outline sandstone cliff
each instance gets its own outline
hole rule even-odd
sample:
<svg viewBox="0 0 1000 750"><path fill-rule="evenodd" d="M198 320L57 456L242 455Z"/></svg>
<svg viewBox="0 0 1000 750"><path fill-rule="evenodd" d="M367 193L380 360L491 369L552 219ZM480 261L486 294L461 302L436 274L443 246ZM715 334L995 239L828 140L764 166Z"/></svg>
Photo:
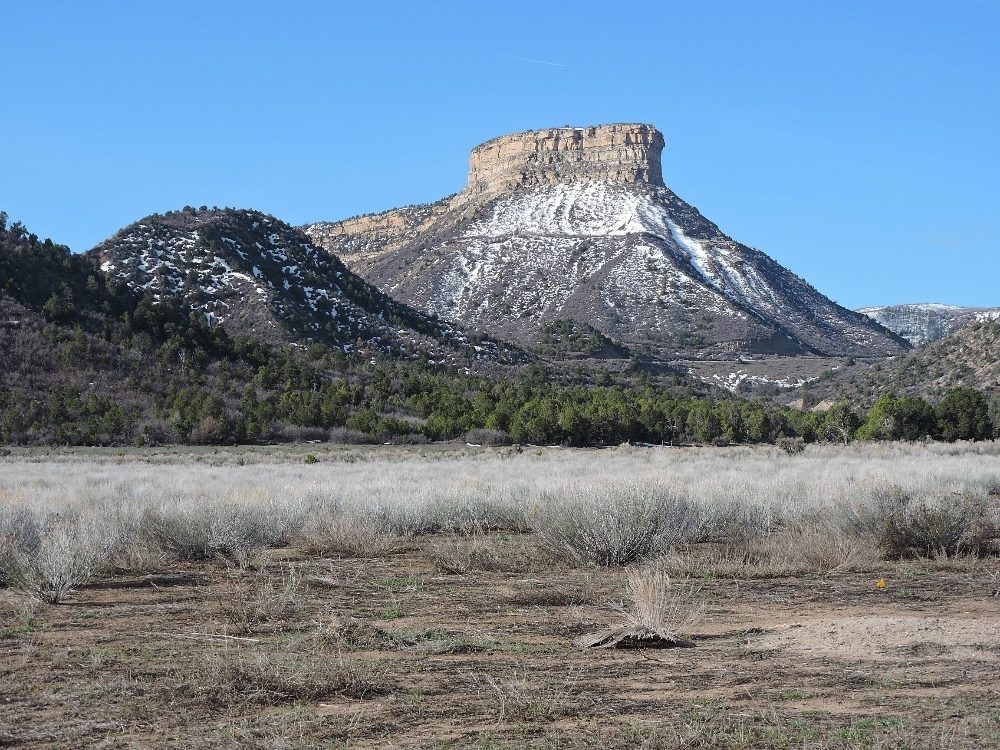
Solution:
<svg viewBox="0 0 1000 750"><path fill-rule="evenodd" d="M460 196L464 199L539 185L599 181L619 183L641 183L663 186L660 158L665 143L662 134L652 126L640 124L616 124L584 128L558 128L508 135L493 139L475 148L471 153L468 184Z"/></svg>

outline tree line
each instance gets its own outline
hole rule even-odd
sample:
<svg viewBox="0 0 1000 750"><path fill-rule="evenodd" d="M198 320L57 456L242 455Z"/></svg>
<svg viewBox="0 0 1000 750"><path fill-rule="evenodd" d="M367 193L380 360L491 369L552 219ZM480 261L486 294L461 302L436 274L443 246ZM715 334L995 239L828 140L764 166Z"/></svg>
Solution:
<svg viewBox="0 0 1000 750"><path fill-rule="evenodd" d="M767 401L710 397L679 377L673 385L650 385L644 377L591 373L573 380L540 362L491 374L470 374L423 358L411 359L385 354L371 360L318 342L303 348L269 346L254 340L231 337L176 299L159 300L134 292L102 273L90 260L30 233L0 212L0 302L13 300L26 311L22 326L3 329L0 359L8 362L0 388L0 443L16 444L103 445L171 443L257 443L306 437L381 442L459 439L476 430L502 442L587 446L625 443L770 443L793 437L805 442L867 440L982 440L998 436L999 404L971 388L956 388L934 405L920 398L886 393L864 412L843 402L822 413L800 411ZM601 349L609 344L595 331L560 324L546 330L552 346ZM39 364L29 372L15 370L26 351L36 351Z"/></svg>

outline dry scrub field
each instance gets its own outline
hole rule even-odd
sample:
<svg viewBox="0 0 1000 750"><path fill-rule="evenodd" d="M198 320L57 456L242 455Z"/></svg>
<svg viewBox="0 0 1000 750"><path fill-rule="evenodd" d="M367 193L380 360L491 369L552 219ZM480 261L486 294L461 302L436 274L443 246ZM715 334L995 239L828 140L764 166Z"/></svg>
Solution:
<svg viewBox="0 0 1000 750"><path fill-rule="evenodd" d="M564 450L548 448L486 450L469 447L243 449L15 454L0 459L0 747L75 748L520 748L868 748L1000 748L1000 557L1000 445L972 445L811 446L797 456L773 448ZM581 649L575 639L630 622L672 637L686 647Z"/></svg>

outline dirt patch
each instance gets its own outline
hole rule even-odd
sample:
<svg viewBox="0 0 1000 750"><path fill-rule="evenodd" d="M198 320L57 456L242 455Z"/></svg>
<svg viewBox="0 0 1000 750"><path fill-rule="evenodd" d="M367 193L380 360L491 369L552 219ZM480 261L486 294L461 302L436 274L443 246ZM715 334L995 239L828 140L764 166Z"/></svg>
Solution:
<svg viewBox="0 0 1000 750"><path fill-rule="evenodd" d="M734 747L1000 747L1000 599L991 596L990 561L958 570L934 570L909 563L885 564L875 573L845 573L751 580L709 579L683 581L703 610L699 621L686 636L694 648L579 650L575 637L620 626L625 577L622 569L575 569L539 562L529 573L496 571L440 572L440 538L427 537L382 560L328 560L284 550L258 571L233 571L212 563L176 565L149 576L111 577L79 590L63 605L33 605L9 591L0 592L0 747L206 748L211 747ZM890 583L884 590L874 586L880 576Z"/></svg>

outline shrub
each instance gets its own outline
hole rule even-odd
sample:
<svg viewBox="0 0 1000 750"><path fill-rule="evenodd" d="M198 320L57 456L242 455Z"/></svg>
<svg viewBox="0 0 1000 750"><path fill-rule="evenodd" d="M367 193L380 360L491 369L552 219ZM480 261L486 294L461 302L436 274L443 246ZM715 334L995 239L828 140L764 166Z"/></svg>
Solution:
<svg viewBox="0 0 1000 750"><path fill-rule="evenodd" d="M139 534L143 540L182 560L212 558L220 555L234 562L241 568L248 567L257 553L266 548L283 546L300 526L299 509L296 503L283 504L243 498L196 505L180 501L173 507L146 510L142 518Z"/></svg>
<svg viewBox="0 0 1000 750"><path fill-rule="evenodd" d="M504 446L512 444L513 440L510 434L505 431L500 430L478 429L474 429L466 433L465 438L466 442L473 445L494 446Z"/></svg>
<svg viewBox="0 0 1000 750"><path fill-rule="evenodd" d="M971 531L984 515L984 504L974 497L960 493L939 494L922 498L918 501L898 487L891 487L877 492L872 503L854 511L852 524L855 529L872 537L880 546L887 557L896 558L922 555L929 556L942 551L952 556L971 541Z"/></svg>
<svg viewBox="0 0 1000 750"><path fill-rule="evenodd" d="M993 436L993 428L989 412L989 403L985 397L973 388L965 387L951 390L934 409L941 438L948 441L965 440L987 440Z"/></svg>
<svg viewBox="0 0 1000 750"><path fill-rule="evenodd" d="M343 428L330 429L329 436L329 442L336 444L358 445L370 443L372 441L367 434L359 431Z"/></svg>
<svg viewBox="0 0 1000 750"><path fill-rule="evenodd" d="M776 444L786 453L790 455L797 455L801 453L805 450L805 445L804 440L800 437L779 437Z"/></svg>
<svg viewBox="0 0 1000 750"><path fill-rule="evenodd" d="M898 399L891 393L885 393L874 403L869 415L868 422L857 430L857 438L869 440L916 440L929 436L934 436L937 432L934 409L922 398L904 396Z"/></svg>
<svg viewBox="0 0 1000 750"><path fill-rule="evenodd" d="M3 541L3 550L0 555L8 584L48 603L58 603L76 588L88 581L103 568L114 551L120 538L121 528L108 517L71 513L64 516L52 516L34 525L25 521L23 525L24 531L19 539L10 534Z"/></svg>
<svg viewBox="0 0 1000 750"><path fill-rule="evenodd" d="M697 515L688 502L659 490L634 486L600 491L578 491L563 497L543 496L543 501L533 512L532 521L542 547L555 556L572 562L605 566L625 565L648 557L688 538L698 527Z"/></svg>
<svg viewBox="0 0 1000 750"><path fill-rule="evenodd" d="M25 507L8 507L0 517L0 585L11 585L12 574L16 561L20 559L20 554L33 554L41 546L41 526L39 520Z"/></svg>

